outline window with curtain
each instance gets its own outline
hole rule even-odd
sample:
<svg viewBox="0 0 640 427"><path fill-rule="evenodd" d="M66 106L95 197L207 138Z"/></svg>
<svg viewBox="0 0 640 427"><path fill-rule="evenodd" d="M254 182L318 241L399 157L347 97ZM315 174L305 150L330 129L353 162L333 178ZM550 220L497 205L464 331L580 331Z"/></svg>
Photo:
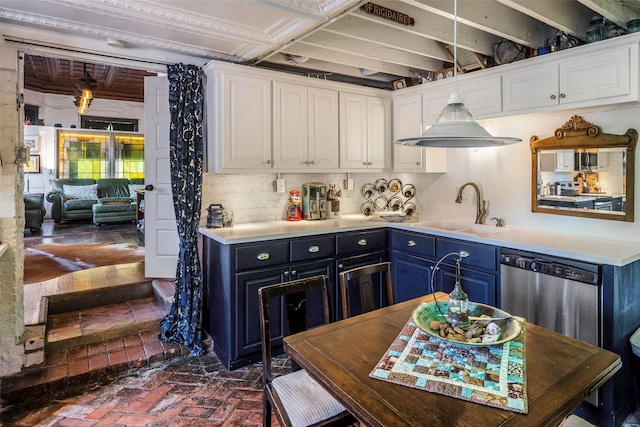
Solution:
<svg viewBox="0 0 640 427"><path fill-rule="evenodd" d="M95 179L106 178L144 178L144 136L140 134L91 131L66 131L59 130L57 134L57 161L58 167L57 178L91 178Z"/></svg>

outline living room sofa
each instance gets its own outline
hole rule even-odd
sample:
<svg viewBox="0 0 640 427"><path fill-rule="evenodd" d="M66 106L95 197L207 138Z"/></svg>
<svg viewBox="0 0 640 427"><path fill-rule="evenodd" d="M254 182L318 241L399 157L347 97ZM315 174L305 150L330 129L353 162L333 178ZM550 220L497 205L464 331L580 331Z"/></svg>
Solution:
<svg viewBox="0 0 640 427"><path fill-rule="evenodd" d="M55 222L78 220L91 220L97 225L116 222L135 221L136 215L135 190L143 187L144 179L137 179L107 178L105 179L55 179L52 184L53 190L46 195L47 200L52 203L51 216Z"/></svg>

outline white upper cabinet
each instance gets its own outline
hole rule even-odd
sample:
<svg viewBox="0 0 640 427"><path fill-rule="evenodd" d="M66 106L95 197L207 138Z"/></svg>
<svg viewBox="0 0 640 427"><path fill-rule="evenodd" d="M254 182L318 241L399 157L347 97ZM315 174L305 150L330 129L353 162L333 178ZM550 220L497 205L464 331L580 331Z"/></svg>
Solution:
<svg viewBox="0 0 640 427"><path fill-rule="evenodd" d="M462 96L464 104L469 110L475 119L479 119L493 117L502 112L502 91L501 76L496 74L490 76L486 76L470 74L458 77L458 91ZM433 124L447 104L449 97L454 90L453 79L449 82L440 83L439 87L434 90L430 90L424 93L424 102L423 118L425 127Z"/></svg>
<svg viewBox="0 0 640 427"><path fill-rule="evenodd" d="M339 133L338 94L337 90L333 90L277 81L274 84L274 100L273 123L274 137L273 141L274 151L274 169L281 171L295 171L302 172L310 170L338 170L338 137Z"/></svg>
<svg viewBox="0 0 640 427"><path fill-rule="evenodd" d="M580 107L610 104L637 100L637 86L633 94L630 64L633 57L636 62L635 67L637 71L637 58L638 48L637 44L578 56L556 62L530 66L522 69L519 68L503 74L504 96L504 112L520 111L525 112L543 110L558 106L567 107Z"/></svg>
<svg viewBox="0 0 640 427"><path fill-rule="evenodd" d="M574 159L574 150L560 150L556 155L556 164L555 171L569 171L573 172L575 168Z"/></svg>
<svg viewBox="0 0 640 427"><path fill-rule="evenodd" d="M386 168L391 151L391 99L344 92L340 92L340 169L359 170L382 170Z"/></svg>
<svg viewBox="0 0 640 427"><path fill-rule="evenodd" d="M214 107L207 113L208 127L207 134L208 158L208 171L221 172L239 170L270 170L272 166L272 103L271 80L254 75L246 75L218 69L211 64L204 68L208 76L207 104Z"/></svg>
<svg viewBox="0 0 640 427"><path fill-rule="evenodd" d="M443 148L431 148L393 145L393 172L446 172L447 168L447 151ZM419 93L394 99L393 118L393 130L394 140L402 138L420 136L423 132L422 119L423 103L423 95Z"/></svg>

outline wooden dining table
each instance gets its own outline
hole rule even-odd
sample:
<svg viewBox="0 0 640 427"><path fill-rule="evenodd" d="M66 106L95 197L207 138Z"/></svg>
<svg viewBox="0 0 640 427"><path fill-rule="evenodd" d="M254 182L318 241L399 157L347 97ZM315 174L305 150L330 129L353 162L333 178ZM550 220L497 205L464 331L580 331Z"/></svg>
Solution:
<svg viewBox="0 0 640 427"><path fill-rule="evenodd" d="M562 335L525 321L526 339L526 369L528 404L528 414L515 412L373 378L370 374L411 317L413 311L422 301L447 301L448 295L439 292L326 325L284 338L284 348L291 358L321 384L356 417L367 427L380 426L557 426L588 395L594 392L621 368L621 360L618 354Z"/></svg>

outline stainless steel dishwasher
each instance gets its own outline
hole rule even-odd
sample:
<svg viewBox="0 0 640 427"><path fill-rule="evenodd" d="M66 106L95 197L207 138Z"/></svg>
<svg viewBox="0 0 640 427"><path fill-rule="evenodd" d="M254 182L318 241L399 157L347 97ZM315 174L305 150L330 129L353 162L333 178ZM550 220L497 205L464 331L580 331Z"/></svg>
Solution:
<svg viewBox="0 0 640 427"><path fill-rule="evenodd" d="M600 265L593 264L504 248L501 251L501 276L500 307L511 314L524 317L527 321L570 337L578 339L597 346L602 346L601 333L602 329L600 295ZM597 406L598 402L598 394L594 393L587 401Z"/></svg>

